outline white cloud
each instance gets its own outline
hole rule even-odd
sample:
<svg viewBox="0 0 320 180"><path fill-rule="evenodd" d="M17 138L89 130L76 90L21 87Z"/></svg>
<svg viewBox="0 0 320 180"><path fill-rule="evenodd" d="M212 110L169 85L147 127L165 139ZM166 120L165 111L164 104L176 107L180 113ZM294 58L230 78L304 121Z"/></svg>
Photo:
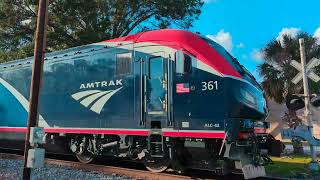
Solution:
<svg viewBox="0 0 320 180"><path fill-rule="evenodd" d="M281 44L283 44L283 36L286 35L291 36L289 37L294 37L299 33L300 29L300 28L291 27L289 28L285 27L287 28L282 28L282 29L279 33L277 38L275 39L279 41L280 41Z"/></svg>
<svg viewBox="0 0 320 180"><path fill-rule="evenodd" d="M318 43L320 44L320 27L318 27L315 32L313 36L318 39Z"/></svg>
<svg viewBox="0 0 320 180"><path fill-rule="evenodd" d="M221 45L225 48L226 48L230 53L233 47L232 37L230 33L229 32L225 32L224 29L222 29L215 35L210 35L210 34L206 36L208 38L213 40Z"/></svg>
<svg viewBox="0 0 320 180"><path fill-rule="evenodd" d="M250 54L251 59L255 60L257 62L262 62L264 58L264 56L263 52L257 49L253 49L253 50Z"/></svg>
<svg viewBox="0 0 320 180"><path fill-rule="evenodd" d="M244 43L240 42L236 47L240 49L240 48L244 48Z"/></svg>

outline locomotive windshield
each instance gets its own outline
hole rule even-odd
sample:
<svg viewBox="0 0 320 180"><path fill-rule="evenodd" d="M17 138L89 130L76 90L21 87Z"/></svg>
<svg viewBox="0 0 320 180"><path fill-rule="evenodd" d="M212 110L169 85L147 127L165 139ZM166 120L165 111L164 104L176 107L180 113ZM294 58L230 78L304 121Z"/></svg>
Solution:
<svg viewBox="0 0 320 180"><path fill-rule="evenodd" d="M239 73L243 75L244 71L244 69L243 68L235 58L231 56L231 54L225 50L222 46L215 42L207 38L203 37L200 37L205 41L212 47L230 63Z"/></svg>
<svg viewBox="0 0 320 180"><path fill-rule="evenodd" d="M227 60L242 76L244 76L245 79L249 81L257 87L261 89L262 89L261 87L256 80L252 74L243 66L239 63L237 59L232 56L229 52L225 50L222 46L215 42L205 37L200 37L205 41Z"/></svg>

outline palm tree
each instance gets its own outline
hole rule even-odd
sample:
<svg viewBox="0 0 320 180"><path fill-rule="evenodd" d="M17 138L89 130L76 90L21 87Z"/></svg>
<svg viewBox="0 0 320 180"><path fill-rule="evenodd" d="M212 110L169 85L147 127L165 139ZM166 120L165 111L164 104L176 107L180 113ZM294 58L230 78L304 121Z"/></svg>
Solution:
<svg viewBox="0 0 320 180"><path fill-rule="evenodd" d="M320 54L320 46L317 42L317 39L306 33L301 33L294 37L286 35L283 36L283 41L278 40L274 39L269 42L262 50L264 57L265 61L258 68L260 74L263 78L262 85L268 99L272 99L279 104L284 102L287 96L297 93L303 93L302 81L297 84L298 85L292 83L291 81L298 72L297 70L293 68L290 64L292 60L300 61L299 38L304 38L305 42L306 56L307 61L314 57L319 58ZM301 141L297 139L293 139L292 141L294 152L300 153L303 152L302 145ZM309 84L311 93L317 93L319 90L319 85L315 83L310 81ZM288 111L287 116L289 113L291 118L296 119L295 112ZM282 118L286 122L291 122L286 115ZM320 68L315 71L320 72Z"/></svg>

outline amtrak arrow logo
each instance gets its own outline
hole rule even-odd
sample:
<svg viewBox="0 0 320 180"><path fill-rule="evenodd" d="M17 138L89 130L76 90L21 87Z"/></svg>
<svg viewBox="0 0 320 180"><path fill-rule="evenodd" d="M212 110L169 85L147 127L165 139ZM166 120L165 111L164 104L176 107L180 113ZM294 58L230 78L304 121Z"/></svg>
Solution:
<svg viewBox="0 0 320 180"><path fill-rule="evenodd" d="M72 98L80 102L83 106L88 107L90 106L90 110L98 114L100 114L104 106L111 97L121 89L123 88L121 86L120 88L113 90L102 91L100 90L87 90L76 93L72 95Z"/></svg>

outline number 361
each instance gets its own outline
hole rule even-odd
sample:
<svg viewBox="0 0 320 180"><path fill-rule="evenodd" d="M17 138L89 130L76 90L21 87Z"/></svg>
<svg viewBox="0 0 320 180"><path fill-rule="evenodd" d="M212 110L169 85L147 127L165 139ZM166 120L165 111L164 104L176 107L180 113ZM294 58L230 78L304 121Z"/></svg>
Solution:
<svg viewBox="0 0 320 180"><path fill-rule="evenodd" d="M216 81L209 81L207 82L201 82L202 84L202 91L209 91L207 90L211 91L214 90L218 90L218 82Z"/></svg>

